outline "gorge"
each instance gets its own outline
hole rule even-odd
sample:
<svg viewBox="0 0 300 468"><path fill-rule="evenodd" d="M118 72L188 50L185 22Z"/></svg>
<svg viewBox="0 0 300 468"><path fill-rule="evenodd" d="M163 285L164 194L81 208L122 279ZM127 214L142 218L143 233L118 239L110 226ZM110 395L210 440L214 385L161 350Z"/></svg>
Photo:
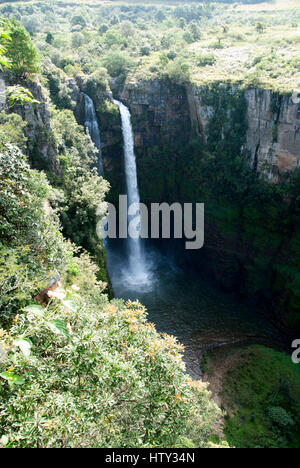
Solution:
<svg viewBox="0 0 300 468"><path fill-rule="evenodd" d="M114 292L117 297L134 300L138 299L148 308L150 321L154 322L159 331L173 334L186 346L185 359L189 373L195 378L202 377L201 361L206 351L223 346L240 344L261 343L280 349L286 349L289 345L288 340L259 314L257 307L247 305L235 294L225 292L190 265L186 264L178 256L185 254L173 240L169 241L169 247L166 251L149 240L143 240L129 237L128 239L105 240L108 259L108 269ZM139 202L138 180L134 150L134 137L131 126L129 109L119 101L114 100L120 111L121 117L124 151L124 173L128 198L128 207L133 204L133 216L137 215L136 208ZM139 236L140 220L135 225ZM183 291L189 290L188 300ZM96 119L92 126L99 128ZM132 216L128 216L129 222Z"/></svg>
<svg viewBox="0 0 300 468"><path fill-rule="evenodd" d="M189 253L178 240L156 242L144 241L144 254L151 280L150 285L133 285L121 275L123 250L122 244L112 243L108 263L113 288L117 297L138 299L147 307L149 320L155 323L158 331L176 336L185 346L184 359L188 373L195 379L205 378L210 384L217 403L231 409L230 397L221 394L222 370L248 352L258 356L261 351L250 346L258 345L290 353L290 337L294 336L299 326L280 297L282 291L270 300L271 288L276 289L274 262L282 257L286 244L284 237L278 242L282 213L291 211L286 203L276 193L279 183L291 169L295 169L299 163L298 105L291 99L260 90L246 91L232 90L224 84L214 88L195 91L167 82L129 83L118 95L131 108L139 182L143 202L206 201L205 247L197 252ZM214 169L207 167L199 157L204 148L215 151L217 159L222 151L230 158L235 154L241 154L235 178L224 185L219 176L224 169L223 164L212 162ZM107 149L103 159L109 170L106 177L114 183L113 168L120 169L119 162L106 159ZM251 192L260 185L259 178L264 172L269 180L258 196ZM246 196L238 194L241 182L248 172L250 178ZM243 381L247 375L246 366L231 383L233 392L239 380ZM277 206L270 220L265 217L275 202ZM201 177L195 177L198 171L204 171L210 180L205 180ZM227 200L228 183L233 184L231 197ZM298 262L292 253L288 263ZM295 218L294 238L298 237ZM261 263L263 258L268 259L266 266ZM264 190L270 191L265 200ZM247 205L242 208L243 198ZM266 359L263 350L261 359ZM293 307L298 308L297 299ZM252 270L248 277L247 269Z"/></svg>
<svg viewBox="0 0 300 468"><path fill-rule="evenodd" d="M10 1L0 5L0 375L0 447L44 447L185 448L232 447L295 448L300 446L300 368L294 346L300 335L300 123L299 0L202 2L128 2L94 0L77 2L33 0L29 2ZM184 216L187 207L204 206L204 247L190 251L185 238L180 238L171 214L171 236L143 236L145 213L148 209L148 233L152 232L152 205L179 206ZM116 235L102 240L99 229L109 232L107 202L116 209ZM191 230L199 227L197 216Z"/></svg>
<svg viewBox="0 0 300 468"><path fill-rule="evenodd" d="M193 256L184 251L178 241L175 249L180 259L210 278L215 280L228 291L237 290L244 296L269 305L264 312L280 327L293 329L296 324L293 310L281 305L280 294L287 294L282 290L284 278L277 262L269 263L269 268L262 266L263 258L281 258L284 248L287 256L291 247L284 247L287 240L283 218L290 207L279 197L280 188L291 167L297 167L299 150L298 116L298 105L284 97L261 91L232 90L226 85L199 89L200 97L191 99L192 89L161 81L131 83L120 93L120 97L131 107L142 202L206 202L206 220L205 247ZM120 190L119 182L122 178L122 153L114 148L114 159L110 157L109 140L104 135L104 164L107 168L106 175L112 186L110 197L115 201ZM231 156L236 155L225 179L217 182L218 174ZM272 296L279 298L270 304L268 297L274 287L281 289ZM215 153L209 168L204 151ZM261 177L266 172L271 183L264 185ZM259 224L259 230L254 231L253 220L255 215ZM220 152L228 154L223 159L217 156ZM272 216L264 214L272 206ZM296 258L291 256L291 272ZM274 141L274 127L279 134ZM281 183L275 183L280 173ZM285 191L290 190L287 179ZM253 272L253 259L257 264ZM225 192L228 184L231 193ZM265 278L260 283L259 275ZM207 173L204 179L200 173ZM263 290L257 283L265 286ZM278 278L274 283L274 276Z"/></svg>

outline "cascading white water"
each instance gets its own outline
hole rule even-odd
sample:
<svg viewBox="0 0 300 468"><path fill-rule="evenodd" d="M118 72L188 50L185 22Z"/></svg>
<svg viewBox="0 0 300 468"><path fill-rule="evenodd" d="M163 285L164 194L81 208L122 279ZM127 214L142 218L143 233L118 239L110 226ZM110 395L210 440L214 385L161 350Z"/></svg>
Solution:
<svg viewBox="0 0 300 468"><path fill-rule="evenodd" d="M124 104L116 100L114 102L119 108L121 117L124 149L125 172L128 201L128 207L132 206L134 203L137 207L140 202L138 183L137 176L136 159L134 151L134 137L131 122L131 118L129 110ZM128 273L130 276L132 281L141 284L148 281L148 276L146 263L143 255L140 236L141 224L141 218L138 208L133 216L128 216L129 223L134 217L134 224L136 227L136 236L133 237L129 236L127 241L128 249Z"/></svg>
<svg viewBox="0 0 300 468"><path fill-rule="evenodd" d="M86 129L88 129L91 138L98 151L98 174L103 176L103 169L101 149L101 143L100 132L93 101L89 96L83 93L85 106L85 114L84 125Z"/></svg>

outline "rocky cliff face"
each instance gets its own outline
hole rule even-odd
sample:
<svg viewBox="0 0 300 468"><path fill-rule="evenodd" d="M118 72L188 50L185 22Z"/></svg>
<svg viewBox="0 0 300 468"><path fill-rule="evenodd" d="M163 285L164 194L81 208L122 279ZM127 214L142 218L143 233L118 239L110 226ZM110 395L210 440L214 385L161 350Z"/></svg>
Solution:
<svg viewBox="0 0 300 468"><path fill-rule="evenodd" d="M175 139L180 135L193 129L202 139L205 144L208 136L206 127L216 111L214 107L203 102L203 87L190 87L184 88L170 83L154 80L149 82L129 82L119 97L130 107L135 129L135 141L136 147L151 147L161 143L161 140ZM270 181L276 182L282 173L293 170L300 166L300 104L290 96L281 96L266 90L253 89L244 91L247 108L248 129L245 137L244 148L247 152L252 170L265 171Z"/></svg>
<svg viewBox="0 0 300 468"><path fill-rule="evenodd" d="M59 162L57 157L55 144L51 136L51 130L49 104L47 97L43 91L42 86L37 82L27 82L24 86L31 92L34 98L39 103L26 103L23 105L14 105L9 111L19 114L27 124L25 128L25 134L28 139L28 155L30 155L31 162L34 167L41 165L44 168L49 168L55 173L59 174ZM5 92L8 85L5 77L3 74L0 79L0 85L1 99L0 106L2 109L6 106Z"/></svg>
<svg viewBox="0 0 300 468"><path fill-rule="evenodd" d="M270 181L277 182L280 175L285 172L293 170L300 166L300 104L294 100L292 96L281 96L266 90L252 89L243 91L247 104L247 113L248 129L246 134L244 150L246 148L249 158L249 162L253 170L263 171L268 177ZM201 98L203 89L199 88L187 88L187 95L190 112L190 117L197 132L206 142L207 134L207 125L215 112L214 108L203 103Z"/></svg>
<svg viewBox="0 0 300 468"><path fill-rule="evenodd" d="M277 181L279 176L284 172L293 170L300 166L300 104L291 97L275 95L269 91L263 90L246 90L245 95L248 105L247 110L249 127L247 133L246 147L250 154L252 167L266 172L270 180Z"/></svg>
<svg viewBox="0 0 300 468"><path fill-rule="evenodd" d="M27 123L27 127L25 129L26 136L28 137L28 147L32 160L34 166L36 157L39 161L46 161L50 166L54 173L59 174L59 161L57 156L56 147L51 134L49 103L47 98L43 92L41 85L35 82L30 82L27 86L35 98L40 103L36 104L26 104L16 109Z"/></svg>
<svg viewBox="0 0 300 468"><path fill-rule="evenodd" d="M144 81L136 83L133 82L128 84L121 94L120 99L130 107L135 134L135 146L141 148L154 147L162 142L178 138L179 134L189 134L191 128L186 95L182 87L174 85L169 82L162 82L158 80L148 82Z"/></svg>

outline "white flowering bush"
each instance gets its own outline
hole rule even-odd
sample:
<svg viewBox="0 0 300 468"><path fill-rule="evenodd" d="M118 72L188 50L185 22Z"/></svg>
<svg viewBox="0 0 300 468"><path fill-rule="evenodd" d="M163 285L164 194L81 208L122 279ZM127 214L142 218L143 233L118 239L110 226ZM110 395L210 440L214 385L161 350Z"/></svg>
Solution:
<svg viewBox="0 0 300 468"><path fill-rule="evenodd" d="M98 295L97 305L79 294L77 285L64 291L59 289L50 294L50 303L44 308L36 304L28 306L15 320L9 331L0 330L0 439L3 447L155 447L194 446L207 447L212 445L210 438L219 419L219 411L211 399L205 383L192 381L184 372L181 355L182 347L174 337L158 334L153 324L147 322L145 308L137 302L109 301L105 295Z"/></svg>

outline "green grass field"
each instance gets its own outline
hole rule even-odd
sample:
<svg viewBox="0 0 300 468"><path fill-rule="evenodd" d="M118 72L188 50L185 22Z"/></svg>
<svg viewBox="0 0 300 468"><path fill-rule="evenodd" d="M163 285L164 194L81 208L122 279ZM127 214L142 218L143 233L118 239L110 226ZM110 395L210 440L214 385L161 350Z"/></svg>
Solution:
<svg viewBox="0 0 300 468"><path fill-rule="evenodd" d="M300 365L293 364L290 355L259 345L253 345L243 349L236 349L218 350L206 356L205 363L206 378L211 384L211 388L220 404L226 412L225 423L225 430L226 438L230 445L240 448L299 448L300 444L299 418L300 414Z"/></svg>

